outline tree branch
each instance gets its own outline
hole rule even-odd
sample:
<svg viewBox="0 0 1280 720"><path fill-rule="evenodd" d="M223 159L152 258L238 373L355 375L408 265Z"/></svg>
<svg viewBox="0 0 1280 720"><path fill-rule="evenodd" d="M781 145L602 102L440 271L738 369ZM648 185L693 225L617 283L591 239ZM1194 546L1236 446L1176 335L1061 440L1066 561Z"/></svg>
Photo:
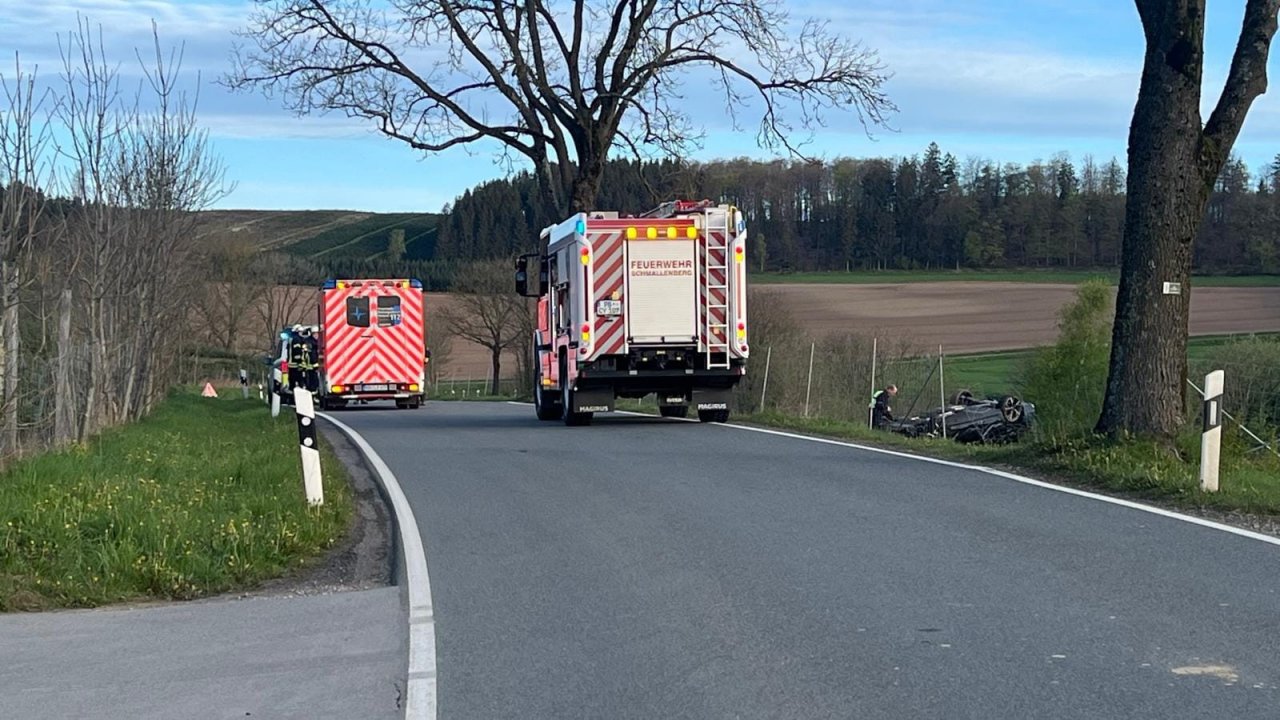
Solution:
<svg viewBox="0 0 1280 720"><path fill-rule="evenodd" d="M1245 12L1241 32L1223 92L1204 129L1202 136L1200 170L1202 181L1209 185L1215 181L1254 101L1267 91L1267 67L1270 45L1277 30L1277 14L1280 10L1280 0L1249 0Z"/></svg>

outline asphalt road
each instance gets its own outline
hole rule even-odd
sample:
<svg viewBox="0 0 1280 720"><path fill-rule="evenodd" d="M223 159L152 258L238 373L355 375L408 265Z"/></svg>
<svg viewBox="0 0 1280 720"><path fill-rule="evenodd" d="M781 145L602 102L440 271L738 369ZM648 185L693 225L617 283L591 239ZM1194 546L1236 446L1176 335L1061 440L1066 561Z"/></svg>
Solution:
<svg viewBox="0 0 1280 720"><path fill-rule="evenodd" d="M339 417L363 433L397 475L416 515L425 542L435 608L440 718L478 718L1276 718L1280 710L1280 547L1159 516L970 471L852 449L730 428L607 415L586 429L535 421L532 408L500 404L433 403L419 411L349 411Z"/></svg>
<svg viewBox="0 0 1280 720"><path fill-rule="evenodd" d="M126 608L0 615L0 718L7 720L141 720L145 719L254 720L390 720L401 716L406 659L404 617L399 588L391 587L323 595L235 598Z"/></svg>

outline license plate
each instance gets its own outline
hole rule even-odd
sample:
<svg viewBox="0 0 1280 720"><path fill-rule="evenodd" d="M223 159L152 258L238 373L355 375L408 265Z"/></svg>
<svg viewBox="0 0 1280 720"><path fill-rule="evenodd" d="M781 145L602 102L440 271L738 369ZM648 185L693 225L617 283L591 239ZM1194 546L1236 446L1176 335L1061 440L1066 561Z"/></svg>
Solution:
<svg viewBox="0 0 1280 720"><path fill-rule="evenodd" d="M365 384L357 386L357 391L372 392L384 392L392 389L388 384Z"/></svg>
<svg viewBox="0 0 1280 720"><path fill-rule="evenodd" d="M604 316L619 316L622 312L622 305L621 301L615 300L602 300L597 302L597 315Z"/></svg>

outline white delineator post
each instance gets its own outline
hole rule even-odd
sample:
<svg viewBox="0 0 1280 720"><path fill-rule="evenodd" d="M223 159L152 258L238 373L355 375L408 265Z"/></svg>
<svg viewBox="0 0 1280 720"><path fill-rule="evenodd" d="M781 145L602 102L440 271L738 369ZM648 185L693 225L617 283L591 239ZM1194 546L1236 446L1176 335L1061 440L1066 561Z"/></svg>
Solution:
<svg viewBox="0 0 1280 720"><path fill-rule="evenodd" d="M242 367L239 371L239 378L242 391L242 399L249 399L248 376L247 371Z"/></svg>
<svg viewBox="0 0 1280 720"><path fill-rule="evenodd" d="M1210 373L1206 376L1203 397L1203 422L1200 477L1201 489L1208 492L1217 492L1219 488L1219 474L1222 412L1221 403L1224 386L1224 371L1218 370Z"/></svg>
<svg viewBox="0 0 1280 720"><path fill-rule="evenodd" d="M323 505L323 496L321 468L315 426L315 416L312 393L304 388L294 388L294 396L302 464L305 494L309 505Z"/></svg>

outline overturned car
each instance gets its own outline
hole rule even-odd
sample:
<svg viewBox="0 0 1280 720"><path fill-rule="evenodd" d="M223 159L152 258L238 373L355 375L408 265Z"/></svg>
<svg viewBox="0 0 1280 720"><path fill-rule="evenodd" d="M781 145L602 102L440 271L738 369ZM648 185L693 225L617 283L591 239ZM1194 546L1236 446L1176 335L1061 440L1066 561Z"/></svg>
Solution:
<svg viewBox="0 0 1280 720"><path fill-rule="evenodd" d="M1034 418L1034 405L1011 395L977 399L967 390L961 390L952 396L947 406L932 409L920 415L889 423L888 430L911 437L948 437L962 443L1005 443L1015 441L1030 428Z"/></svg>

